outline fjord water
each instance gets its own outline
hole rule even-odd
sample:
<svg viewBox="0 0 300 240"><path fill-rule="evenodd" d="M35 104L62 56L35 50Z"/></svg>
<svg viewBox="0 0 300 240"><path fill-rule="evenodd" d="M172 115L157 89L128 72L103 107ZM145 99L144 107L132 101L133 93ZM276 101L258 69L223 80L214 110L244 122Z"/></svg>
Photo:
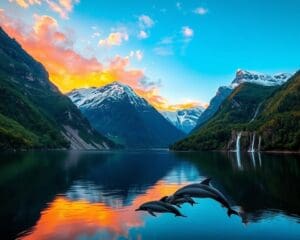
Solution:
<svg viewBox="0 0 300 240"><path fill-rule="evenodd" d="M1 204L0 213L1 239L171 239L300 239L300 162L299 155L289 155L246 153L239 156L235 153L175 153L161 150L156 151L92 152L70 152L66 151L6 153L0 154L0 196ZM171 214L158 214L157 218L146 213L133 211L144 202L159 199L174 192L178 188L189 183L198 182L206 176L212 177L212 184L222 191L230 201L232 205L241 206L247 218L246 224L237 216L228 217L225 209L218 203L209 199L196 199L197 205L193 207L185 204L180 210L187 218L175 217Z"/></svg>

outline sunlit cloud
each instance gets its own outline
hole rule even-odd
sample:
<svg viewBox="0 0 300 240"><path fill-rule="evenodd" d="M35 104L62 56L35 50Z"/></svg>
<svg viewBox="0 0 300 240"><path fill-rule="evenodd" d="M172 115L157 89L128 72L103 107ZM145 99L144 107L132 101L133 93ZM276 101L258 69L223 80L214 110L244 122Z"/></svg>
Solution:
<svg viewBox="0 0 300 240"><path fill-rule="evenodd" d="M163 56L170 56L174 54L173 50L171 46L158 46L153 49L153 50L156 55Z"/></svg>
<svg viewBox="0 0 300 240"><path fill-rule="evenodd" d="M130 57L134 57L135 58L139 61L141 61L142 60L144 55L142 51L141 50L137 50L135 51L131 51L129 55Z"/></svg>
<svg viewBox="0 0 300 240"><path fill-rule="evenodd" d="M148 33L146 31L142 30L140 30L138 34L138 38L141 39L145 39L149 37Z"/></svg>
<svg viewBox="0 0 300 240"><path fill-rule="evenodd" d="M159 110L168 109L170 104L165 98L160 95L160 84L155 84L150 80L146 78L143 70L130 67L133 58L140 62L143 58L145 54L140 50L133 51L131 55L123 57L118 55L113 57L105 62L100 62L97 58L93 57L89 58L85 57L74 50L74 43L75 41L69 33L61 31L59 23L55 18L44 15L34 15L34 24L30 26L19 20L13 17L6 15L4 10L0 10L0 21L1 25L7 33L18 41L27 52L44 65L48 72L50 80L64 93L65 93L77 88L100 87L116 81L126 84L132 87L138 95L144 98L151 104Z"/></svg>
<svg viewBox="0 0 300 240"><path fill-rule="evenodd" d="M154 23L154 21L148 16L146 15L142 15L138 17L140 27L144 29L147 28L149 28L153 27Z"/></svg>
<svg viewBox="0 0 300 240"><path fill-rule="evenodd" d="M207 9L202 7L199 7L195 9L194 12L196 14L200 15L204 15L209 11Z"/></svg>
<svg viewBox="0 0 300 240"><path fill-rule="evenodd" d="M9 0L9 2L14 2L19 5L19 6L23 8L27 8L31 5L38 4L40 5L41 4L41 0Z"/></svg>
<svg viewBox="0 0 300 240"><path fill-rule="evenodd" d="M41 5L42 3L46 3L51 10L59 14L61 18L67 19L68 18L68 14L73 10L73 6L78 3L79 3L79 0L9 0L9 2L14 2L18 5L23 8L27 8L32 5L37 5L35 4Z"/></svg>
<svg viewBox="0 0 300 240"><path fill-rule="evenodd" d="M188 26L184 26L183 28L182 26L182 33L184 37L189 38L193 37L194 33L194 30Z"/></svg>
<svg viewBox="0 0 300 240"><path fill-rule="evenodd" d="M105 39L100 39L98 45L101 46L109 47L114 46L119 46L121 45L123 41L128 41L129 37L127 33L125 32L112 32L114 33L110 33L108 37Z"/></svg>

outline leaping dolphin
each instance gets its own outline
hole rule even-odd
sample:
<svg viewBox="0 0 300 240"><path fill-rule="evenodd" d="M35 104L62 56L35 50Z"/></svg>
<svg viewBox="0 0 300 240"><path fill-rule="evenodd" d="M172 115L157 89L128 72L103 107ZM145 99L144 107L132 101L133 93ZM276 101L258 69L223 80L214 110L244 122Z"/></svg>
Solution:
<svg viewBox="0 0 300 240"><path fill-rule="evenodd" d="M176 208L170 204L166 202L160 201L151 201L143 204L137 209L134 211L146 211L153 216L156 216L155 213L172 213L176 216L186 217Z"/></svg>
<svg viewBox="0 0 300 240"><path fill-rule="evenodd" d="M218 190L210 185L211 178L208 178L203 181L199 183L193 184L188 185L183 187L178 190L173 194L173 198L185 198L190 197L199 198L211 198L219 202L225 207L228 209L227 213L229 217L233 214L240 216L238 212L232 209L228 201L224 195Z"/></svg>
<svg viewBox="0 0 300 240"><path fill-rule="evenodd" d="M181 208L181 205L185 203L188 203L193 206L193 205L197 203L190 197L186 196L184 197L180 197L176 198L171 196L164 196L160 201L166 202L177 206L177 207Z"/></svg>

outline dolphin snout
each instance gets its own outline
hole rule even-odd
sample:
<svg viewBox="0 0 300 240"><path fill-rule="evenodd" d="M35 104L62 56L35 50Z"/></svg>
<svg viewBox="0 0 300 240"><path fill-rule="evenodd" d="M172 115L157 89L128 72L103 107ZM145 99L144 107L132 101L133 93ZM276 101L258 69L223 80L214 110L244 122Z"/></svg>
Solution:
<svg viewBox="0 0 300 240"><path fill-rule="evenodd" d="M141 209L137 208L139 209L135 209L135 211L141 211Z"/></svg>

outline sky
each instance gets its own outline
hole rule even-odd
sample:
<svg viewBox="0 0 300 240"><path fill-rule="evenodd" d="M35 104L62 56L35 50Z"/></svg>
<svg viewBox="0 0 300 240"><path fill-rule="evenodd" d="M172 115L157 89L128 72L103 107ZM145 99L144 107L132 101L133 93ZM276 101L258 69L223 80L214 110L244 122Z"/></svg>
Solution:
<svg viewBox="0 0 300 240"><path fill-rule="evenodd" d="M25 50L44 65L49 73L50 80L64 93L76 88L91 87L99 87L115 81L130 85L139 95L143 97L159 110L177 110L199 105L207 106L219 86L228 85L233 79L237 69L242 69L270 74L281 72L294 72L300 69L300 33L299 29L300 17L300 0L274 0L270 1L252 0L187 0L183 1L165 0L142 1L136 0L119 1L69 0L0 0L0 24L9 35L17 40Z"/></svg>

